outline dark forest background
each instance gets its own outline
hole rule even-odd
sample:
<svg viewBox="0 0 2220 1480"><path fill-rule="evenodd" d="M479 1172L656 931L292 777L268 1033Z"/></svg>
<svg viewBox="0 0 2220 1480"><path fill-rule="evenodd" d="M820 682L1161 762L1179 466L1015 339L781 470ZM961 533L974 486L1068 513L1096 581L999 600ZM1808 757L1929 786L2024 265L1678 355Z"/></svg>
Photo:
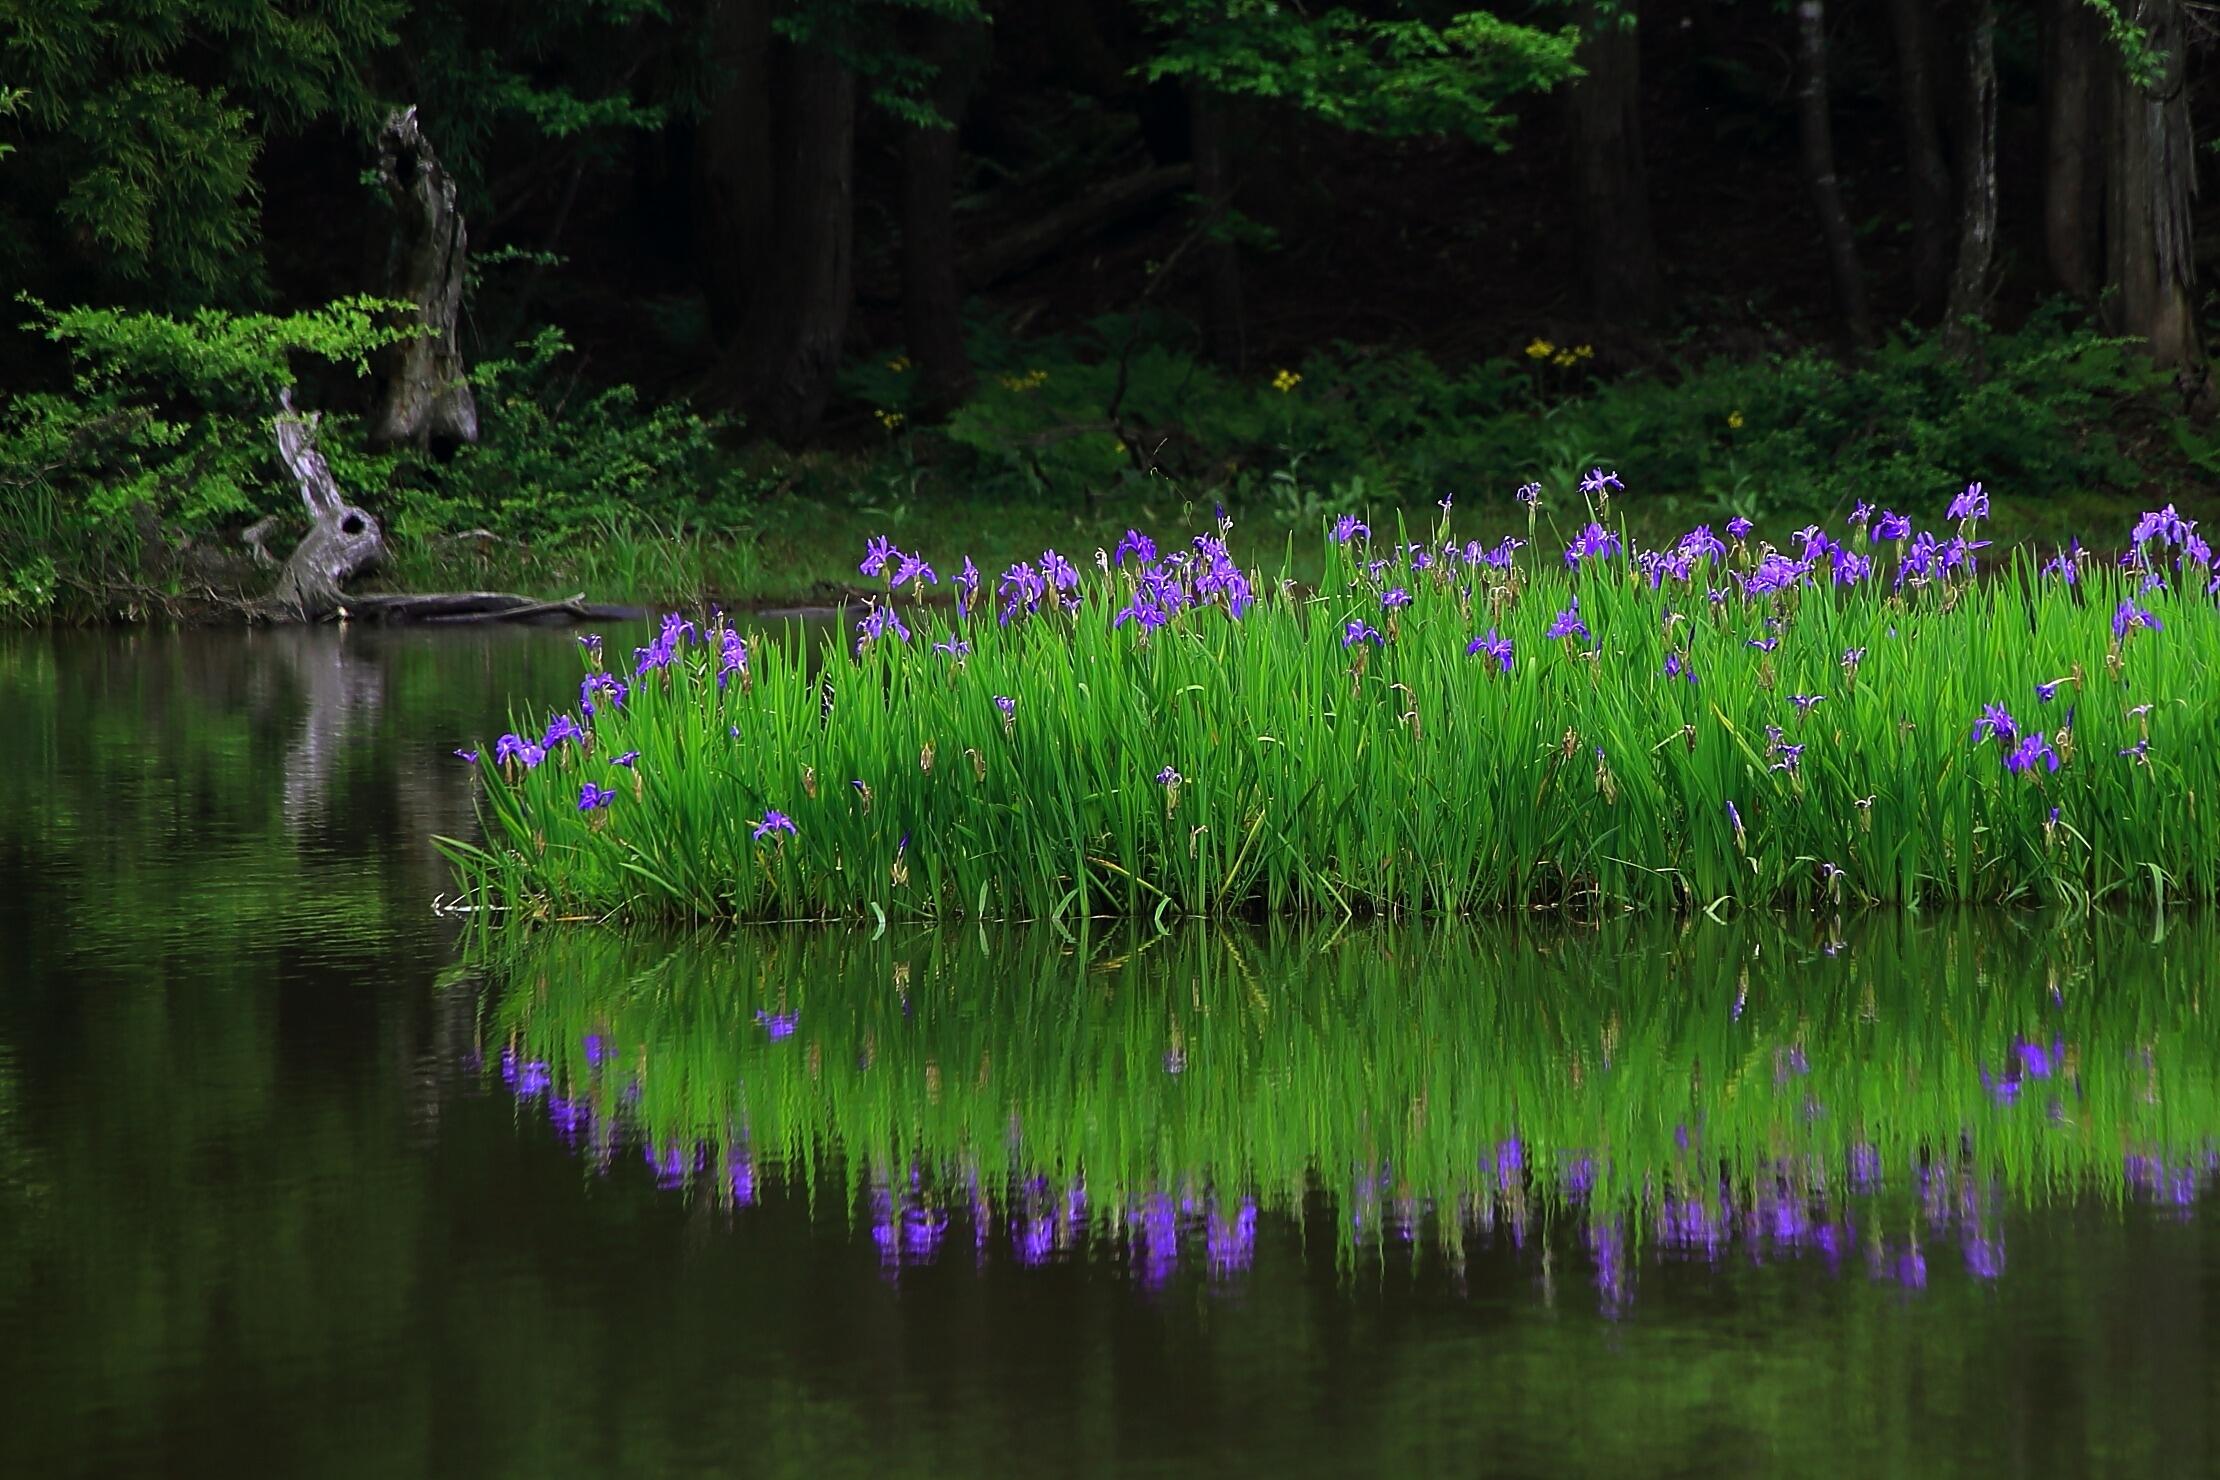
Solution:
<svg viewBox="0 0 2220 1480"><path fill-rule="evenodd" d="M1914 507L1981 476L2067 520L2159 493L2194 503L2220 474L2204 345L2214 326L2215 201L2196 192L2212 165L2220 10L2191 0L1529 0L1492 6L1247 0L367 0L0 1L0 273L17 295L0 333L0 609L156 611L190 589L248 582L238 535L295 506L267 430L279 388L321 411L333 469L388 525L396 573L609 580L643 594L769 594L830 578L817 546L874 520L1020 541L1218 500L1287 527L1334 510L1501 496L1530 477L1565 492L1590 459L1610 460L1669 517L1765 509L1822 514L1862 495ZM399 172L436 170L463 225L430 260L381 131L407 106L422 138ZM449 268L454 329L426 351Z"/></svg>

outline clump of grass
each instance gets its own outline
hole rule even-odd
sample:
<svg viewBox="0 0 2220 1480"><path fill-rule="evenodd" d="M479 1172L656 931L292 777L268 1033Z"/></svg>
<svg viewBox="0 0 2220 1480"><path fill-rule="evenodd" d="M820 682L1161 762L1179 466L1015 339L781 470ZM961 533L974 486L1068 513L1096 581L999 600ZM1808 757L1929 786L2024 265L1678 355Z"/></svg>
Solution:
<svg viewBox="0 0 2220 1480"><path fill-rule="evenodd" d="M2144 518L2120 563L2022 552L1978 575L1987 496L1970 487L1941 536L1861 508L1840 540L1813 526L1774 546L1741 521L1638 551L1609 520L1615 477L1590 477L1591 520L1559 558L1522 539L1460 542L1447 515L1422 539L1379 539L1349 516L1330 530L1325 582L1307 590L1238 567L1218 530L1165 553L1136 532L1082 571L1052 550L988 583L967 561L953 577L877 541L862 570L889 583L845 644L811 655L675 616L627 662L607 663L592 643L578 707L483 751L485 846L451 845L478 901L573 915L793 918L1477 912L1543 905L1583 910L2098 900L2123 895L2213 897L2220 875L2220 619L2207 546L2171 509Z"/></svg>

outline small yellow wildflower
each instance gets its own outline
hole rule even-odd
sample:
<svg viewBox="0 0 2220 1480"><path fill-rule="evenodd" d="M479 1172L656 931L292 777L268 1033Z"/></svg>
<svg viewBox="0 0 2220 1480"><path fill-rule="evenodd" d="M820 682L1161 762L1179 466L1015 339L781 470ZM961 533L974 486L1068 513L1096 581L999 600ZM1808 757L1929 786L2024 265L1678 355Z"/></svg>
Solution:
<svg viewBox="0 0 2220 1480"><path fill-rule="evenodd" d="M1569 368L1578 363L1579 356L1572 350L1560 350L1551 357L1551 364L1560 368Z"/></svg>
<svg viewBox="0 0 2220 1480"><path fill-rule="evenodd" d="M890 371L898 374L906 372L910 367L911 363L906 356L898 356L886 363L886 368Z"/></svg>
<svg viewBox="0 0 2220 1480"><path fill-rule="evenodd" d="M1292 391L1302 380L1301 374L1284 368L1278 371L1271 382L1274 388L1284 395Z"/></svg>
<svg viewBox="0 0 2220 1480"><path fill-rule="evenodd" d="M1536 360L1548 359L1556 353L1556 347L1550 340L1538 337L1529 343L1524 352L1530 358Z"/></svg>
<svg viewBox="0 0 2220 1480"><path fill-rule="evenodd" d="M1593 359L1594 354L1592 345L1582 344L1571 351L1575 358L1581 360Z"/></svg>
<svg viewBox="0 0 2220 1480"><path fill-rule="evenodd" d="M874 413L885 430L891 432L899 428L904 422L904 414L898 411L879 409Z"/></svg>
<svg viewBox="0 0 2220 1480"><path fill-rule="evenodd" d="M999 377L999 382L1005 389L1022 393L1035 390L1049 378L1049 373L1045 369L1033 368L1020 375L1007 375Z"/></svg>
<svg viewBox="0 0 2220 1480"><path fill-rule="evenodd" d="M1739 430L1744 426L1744 414L1738 409L1730 412L1727 418L1727 424L1729 428Z"/></svg>

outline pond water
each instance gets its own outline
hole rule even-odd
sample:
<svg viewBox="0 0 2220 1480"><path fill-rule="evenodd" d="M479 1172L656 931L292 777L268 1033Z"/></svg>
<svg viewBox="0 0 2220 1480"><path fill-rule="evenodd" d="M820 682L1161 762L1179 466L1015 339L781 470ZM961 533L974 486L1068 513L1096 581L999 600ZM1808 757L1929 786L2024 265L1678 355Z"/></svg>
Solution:
<svg viewBox="0 0 2220 1480"><path fill-rule="evenodd" d="M578 659L564 632L401 635L354 632L12 636L0 649L0 1474L937 1474L941 1473L2182 1474L2214 1472L2220 1032L2203 999L2220 977L2220 930L2200 918L1945 917L1407 929L799 931L649 937L579 929L480 938L433 909L450 879L430 839L471 830L470 774L449 749L500 727L512 699L561 691Z"/></svg>

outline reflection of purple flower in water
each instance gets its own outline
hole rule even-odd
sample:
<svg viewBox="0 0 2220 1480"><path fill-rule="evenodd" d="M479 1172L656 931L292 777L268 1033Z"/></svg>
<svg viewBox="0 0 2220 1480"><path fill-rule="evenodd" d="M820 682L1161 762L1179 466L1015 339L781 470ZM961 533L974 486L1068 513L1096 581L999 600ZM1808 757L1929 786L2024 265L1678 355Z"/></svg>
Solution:
<svg viewBox="0 0 2220 1480"><path fill-rule="evenodd" d="M574 1145L579 1138L592 1128L592 1111L585 1101L565 1096L550 1096L548 1104L550 1122L560 1138L568 1145Z"/></svg>
<svg viewBox="0 0 2220 1480"><path fill-rule="evenodd" d="M2015 1042L2013 1051L2024 1077L2041 1079L2050 1077L2062 1056L2062 1044L2055 1041L2048 1047L2022 1038Z"/></svg>
<svg viewBox="0 0 2220 1480"><path fill-rule="evenodd" d="M2002 1275L2004 1268L2004 1251L2001 1241L1987 1236L1977 1227L1969 1225L1962 1234L1961 1245L1967 1271L1977 1279L1994 1280Z"/></svg>
<svg viewBox="0 0 2220 1480"><path fill-rule="evenodd" d="M1519 1139L1514 1137L1499 1143L1496 1153L1496 1173L1499 1186L1508 1189L1515 1183L1523 1184L1524 1163L1523 1144Z"/></svg>
<svg viewBox="0 0 2220 1480"><path fill-rule="evenodd" d="M726 1170L727 1184L733 1204L737 1207L753 1206L757 1202L756 1172L751 1153L745 1143L728 1149Z"/></svg>
<svg viewBox="0 0 2220 1480"><path fill-rule="evenodd" d="M660 1151L651 1143L645 1143L642 1148L645 1159L652 1170L659 1187L670 1190L684 1185L689 1171L688 1159L683 1148L676 1144Z"/></svg>
<svg viewBox="0 0 2220 1480"><path fill-rule="evenodd" d="M769 1013L759 1009L755 1015L755 1022L774 1040L784 1039L793 1035L797 1026L797 1015L789 1013Z"/></svg>
<svg viewBox="0 0 2220 1480"><path fill-rule="evenodd" d="M1567 1165L1563 1174L1563 1183L1567 1197L1576 1200L1584 1199L1593 1188L1595 1181L1595 1163L1591 1157L1581 1156Z"/></svg>
<svg viewBox="0 0 2220 1480"><path fill-rule="evenodd" d="M1626 1313L1632 1298L1629 1264L1623 1221L1615 1219L1589 1225L1588 1242L1594 1262L1600 1312L1608 1319L1618 1319Z"/></svg>
<svg viewBox="0 0 2220 1480"><path fill-rule="evenodd" d="M1132 1226L1138 1246L1137 1253L1141 1265L1139 1276L1143 1288L1154 1291L1164 1286L1177 1265L1179 1233L1176 1208L1172 1199L1163 1193L1145 1197L1133 1216Z"/></svg>
<svg viewBox="0 0 2220 1480"><path fill-rule="evenodd" d="M1230 1217L1213 1204L1207 1218L1206 1241L1208 1265L1213 1276L1223 1277L1250 1268L1254 1261L1257 1221L1257 1207L1253 1197L1244 1196Z"/></svg>
<svg viewBox="0 0 2220 1480"><path fill-rule="evenodd" d="M1878 1149L1870 1143L1859 1142L1852 1147L1849 1159L1849 1175L1853 1189L1860 1192L1869 1192L1878 1186L1881 1174L1881 1159Z"/></svg>

